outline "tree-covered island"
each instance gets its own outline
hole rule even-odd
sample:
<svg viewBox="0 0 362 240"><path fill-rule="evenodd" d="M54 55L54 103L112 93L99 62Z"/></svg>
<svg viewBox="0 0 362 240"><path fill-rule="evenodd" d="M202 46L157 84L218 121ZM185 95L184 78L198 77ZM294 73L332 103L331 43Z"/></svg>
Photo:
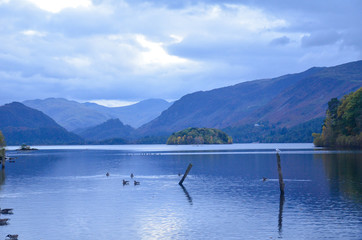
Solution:
<svg viewBox="0 0 362 240"><path fill-rule="evenodd" d="M328 107L321 134L313 134L314 140L314 144L318 146L334 148L343 148L362 149L362 135L361 131L362 127L362 88L359 88L358 90L349 94L344 96L342 100L335 98L331 99L328 103Z"/></svg>
<svg viewBox="0 0 362 240"><path fill-rule="evenodd" d="M174 133L168 138L167 143L167 144L172 145L198 144L231 144L232 142L232 138L225 133L218 129L208 128L188 128L181 131Z"/></svg>

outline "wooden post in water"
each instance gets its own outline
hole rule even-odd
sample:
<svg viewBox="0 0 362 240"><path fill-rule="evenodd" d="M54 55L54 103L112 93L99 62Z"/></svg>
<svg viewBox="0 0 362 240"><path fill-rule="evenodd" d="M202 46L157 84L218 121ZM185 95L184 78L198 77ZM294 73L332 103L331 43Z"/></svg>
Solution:
<svg viewBox="0 0 362 240"><path fill-rule="evenodd" d="M280 193L282 195L284 195L284 187L285 185L283 179L281 167L280 157L279 152L276 153L277 157L277 161L278 173L279 177Z"/></svg>
<svg viewBox="0 0 362 240"><path fill-rule="evenodd" d="M183 182L187 176L190 171L192 167L192 166L191 162L188 166L188 167L184 175L180 181L179 184L180 185L182 186Z"/></svg>
<svg viewBox="0 0 362 240"><path fill-rule="evenodd" d="M5 163L6 159L5 152L5 148L0 148L0 157L2 168L3 170L5 167Z"/></svg>

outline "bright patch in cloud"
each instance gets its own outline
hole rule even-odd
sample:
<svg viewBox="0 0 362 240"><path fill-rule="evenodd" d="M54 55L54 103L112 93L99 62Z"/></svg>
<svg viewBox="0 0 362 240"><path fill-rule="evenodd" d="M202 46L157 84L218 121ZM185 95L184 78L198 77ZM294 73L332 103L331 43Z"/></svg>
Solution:
<svg viewBox="0 0 362 240"><path fill-rule="evenodd" d="M27 0L34 4L41 9L42 9L49 12L56 13L60 12L61 11L66 8L71 8L86 7L90 7L92 4L90 0Z"/></svg>
<svg viewBox="0 0 362 240"><path fill-rule="evenodd" d="M62 58L65 62L73 66L78 68L89 67L91 64L91 62L89 58L83 57L66 57Z"/></svg>
<svg viewBox="0 0 362 240"><path fill-rule="evenodd" d="M246 6L241 5L237 5L228 4L224 5L231 10L233 10L235 15L235 22L244 28L250 31L254 31L257 32L261 30L265 30L280 27L285 27L289 24L283 19L279 19L268 16L258 9L254 9Z"/></svg>
<svg viewBox="0 0 362 240"><path fill-rule="evenodd" d="M25 35L29 36L33 36L42 37L46 35L45 33L40 32L32 30L28 30L21 32Z"/></svg>
<svg viewBox="0 0 362 240"><path fill-rule="evenodd" d="M11 0L0 0L0 5L3 4L7 3Z"/></svg>
<svg viewBox="0 0 362 240"><path fill-rule="evenodd" d="M136 103L138 102L125 101L115 100L111 100L100 99L96 100L93 100L89 101L89 102L108 107L119 107L131 105Z"/></svg>
<svg viewBox="0 0 362 240"><path fill-rule="evenodd" d="M165 49L163 47L163 43L157 42L153 42L148 40L142 35L138 35L136 36L136 40L145 50L140 54L141 56L141 61L145 64L166 65L178 64L182 64L187 63L186 59L175 56L169 55Z"/></svg>
<svg viewBox="0 0 362 240"><path fill-rule="evenodd" d="M170 36L173 40L172 44L173 43L176 43L174 44L181 43L183 41L183 37L177 35L171 34Z"/></svg>

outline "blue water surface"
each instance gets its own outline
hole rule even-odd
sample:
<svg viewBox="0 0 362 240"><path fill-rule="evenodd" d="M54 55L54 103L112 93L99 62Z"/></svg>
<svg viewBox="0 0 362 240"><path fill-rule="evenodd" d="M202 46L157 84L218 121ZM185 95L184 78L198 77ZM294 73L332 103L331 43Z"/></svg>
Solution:
<svg viewBox="0 0 362 240"><path fill-rule="evenodd" d="M0 218L10 218L8 225L0 226L0 240L8 234L19 234L19 239L163 239L362 239L362 151L330 151L314 148L312 144L234 144L227 145L183 146L149 145L94 146L38 146L38 151L16 151L14 147L9 147L7 155L16 158L14 163L6 162L6 168L0 174L0 208L14 208L14 215L1 215ZM282 169L285 186L285 195L280 197L275 148L280 148ZM190 162L193 166L182 187L178 183ZM129 185L122 185L122 179L130 181ZM134 185L133 180L139 181L140 185ZM134 173L134 180L129 176Z"/></svg>

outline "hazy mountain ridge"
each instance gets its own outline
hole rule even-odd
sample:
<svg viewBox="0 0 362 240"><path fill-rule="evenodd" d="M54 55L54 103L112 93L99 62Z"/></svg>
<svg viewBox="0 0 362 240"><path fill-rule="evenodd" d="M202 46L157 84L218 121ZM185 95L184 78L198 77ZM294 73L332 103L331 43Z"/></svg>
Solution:
<svg viewBox="0 0 362 240"><path fill-rule="evenodd" d="M3 133L6 141L8 145L17 145L25 143L28 144L67 144L82 143L84 140L75 134L69 132L58 124L51 118L40 111L31 108L17 102L11 103L0 106L0 129Z"/></svg>
<svg viewBox="0 0 362 240"><path fill-rule="evenodd" d="M100 123L104 122L113 117L112 116L91 109L84 105L75 101L71 101L63 98L47 98L49 99L40 100L40 99L24 101L23 103L28 106L32 108L37 109L43 112L52 118L60 125L70 131L79 128L85 128L96 125Z"/></svg>
<svg viewBox="0 0 362 240"><path fill-rule="evenodd" d="M102 113L108 115L113 117L111 118L117 118L125 124L127 124L135 128L139 127L144 124L152 120L158 116L172 104L172 103L162 99L147 99L131 105L120 107L107 107L101 106L97 104L91 103L83 103L87 106Z"/></svg>
<svg viewBox="0 0 362 240"><path fill-rule="evenodd" d="M49 98L42 100L38 99L34 100L29 100L22 102L26 105L32 108L38 109L51 117L59 124L70 131L92 127L103 123L110 119L119 118L123 123L128 124L134 127L137 127L157 117L160 113L172 104L162 99L148 99L132 105L123 107L107 107L92 103L80 103L75 101L71 101L63 98Z"/></svg>
<svg viewBox="0 0 362 240"><path fill-rule="evenodd" d="M362 60L333 67L313 68L301 73L285 75L277 78L244 82L233 86L221 88L203 92L197 92L186 95L176 102L156 119L142 126L138 131L145 135L166 135L183 129L189 127L200 127L223 128L230 126L236 127L246 124L253 124L263 120L277 125L281 127L285 126L290 127L306 122L324 115L327 103L332 97L341 97L347 93L355 90L361 86L362 66Z"/></svg>
<svg viewBox="0 0 362 240"><path fill-rule="evenodd" d="M123 139L129 139L134 133L135 129L128 125L124 125L119 119L111 119L99 125L82 130L76 133L80 136L87 140L92 141L100 141L104 140L120 138Z"/></svg>

